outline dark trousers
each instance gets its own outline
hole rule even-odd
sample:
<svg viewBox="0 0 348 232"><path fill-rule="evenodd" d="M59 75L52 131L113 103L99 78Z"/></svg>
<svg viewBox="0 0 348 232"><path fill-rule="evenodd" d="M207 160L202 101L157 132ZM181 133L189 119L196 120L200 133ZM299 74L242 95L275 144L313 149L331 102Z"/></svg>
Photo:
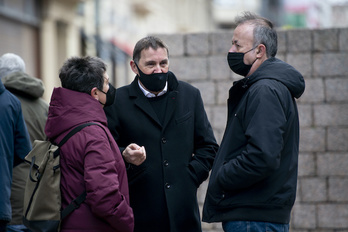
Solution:
<svg viewBox="0 0 348 232"><path fill-rule="evenodd" d="M0 232L6 232L6 227L8 223L8 221L0 220Z"/></svg>

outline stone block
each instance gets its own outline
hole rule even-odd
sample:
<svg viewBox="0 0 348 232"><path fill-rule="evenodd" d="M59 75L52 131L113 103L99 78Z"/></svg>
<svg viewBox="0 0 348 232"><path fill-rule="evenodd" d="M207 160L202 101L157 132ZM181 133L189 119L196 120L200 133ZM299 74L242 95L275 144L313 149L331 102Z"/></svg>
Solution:
<svg viewBox="0 0 348 232"><path fill-rule="evenodd" d="M299 157L298 166L298 173L299 177L306 176L314 176L316 173L316 168L315 155L310 153L300 153Z"/></svg>
<svg viewBox="0 0 348 232"><path fill-rule="evenodd" d="M287 62L286 55L283 53L279 53L281 52L277 53L276 58L277 58L285 62Z"/></svg>
<svg viewBox="0 0 348 232"><path fill-rule="evenodd" d="M209 34L207 33L197 33L195 34L187 34L186 37L186 50L185 54L189 56L204 55L208 55L210 52Z"/></svg>
<svg viewBox="0 0 348 232"><path fill-rule="evenodd" d="M326 179L324 178L301 178L299 182L300 184L301 191L300 192L301 196L301 200L305 202L313 202L326 201L327 199L327 192Z"/></svg>
<svg viewBox="0 0 348 232"><path fill-rule="evenodd" d="M302 75L306 77L310 77L312 73L312 57L310 53L301 53L291 54L291 53L287 55L287 63L288 63L298 70Z"/></svg>
<svg viewBox="0 0 348 232"><path fill-rule="evenodd" d="M325 129L320 127L313 127L309 128L305 127L307 128L301 128L300 131L300 143L299 148L300 152L316 152L325 151Z"/></svg>
<svg viewBox="0 0 348 232"><path fill-rule="evenodd" d="M336 101L343 102L348 102L348 78L345 79L341 78L334 78L330 79L325 79L325 91L326 101L329 102L338 102Z"/></svg>
<svg viewBox="0 0 348 232"><path fill-rule="evenodd" d="M348 204L322 204L318 205L318 227L323 228L334 228L338 229L342 228L343 229L348 227Z"/></svg>
<svg viewBox="0 0 348 232"><path fill-rule="evenodd" d="M301 104L301 103L297 105L298 107L299 118L300 126L303 127L308 127L313 125L312 109L312 105L306 104Z"/></svg>
<svg viewBox="0 0 348 232"><path fill-rule="evenodd" d="M219 129L221 128L215 129L214 127L214 133L217 143L220 144L222 140L224 133L224 129Z"/></svg>
<svg viewBox="0 0 348 232"><path fill-rule="evenodd" d="M294 205L293 209L292 220L292 224L294 229L312 229L316 228L317 223L316 216L316 206L311 204L296 204L298 205Z"/></svg>
<svg viewBox="0 0 348 232"><path fill-rule="evenodd" d="M328 138L327 136L328 144L328 150L331 151L348 151L348 128L341 127L339 128L334 128L332 127L328 129Z"/></svg>
<svg viewBox="0 0 348 232"><path fill-rule="evenodd" d="M222 105L226 107L227 107L227 102L229 95L229 90L232 86L233 85L232 81L221 81L216 83L217 88L217 103L218 105Z"/></svg>
<svg viewBox="0 0 348 232"><path fill-rule="evenodd" d="M310 30L298 29L294 30L289 30L287 33L287 51L290 53L304 53L311 52L312 50L312 35Z"/></svg>
<svg viewBox="0 0 348 232"><path fill-rule="evenodd" d="M324 52L333 51L338 51L338 41L339 41L338 37L339 33L339 29L322 29L320 30L313 30L312 35L313 33L313 47L314 51L320 51Z"/></svg>
<svg viewBox="0 0 348 232"><path fill-rule="evenodd" d="M208 78L207 62L207 58L205 57L174 57L170 59L170 69L176 76L179 80L188 81L207 80Z"/></svg>
<svg viewBox="0 0 348 232"><path fill-rule="evenodd" d="M211 48L211 52L213 55L216 54L223 54L227 56L228 52L232 45L232 40L233 32L231 31L223 31L219 32L214 32L210 34Z"/></svg>
<svg viewBox="0 0 348 232"><path fill-rule="evenodd" d="M277 54L282 53L288 52L287 51L287 32L285 31L277 31L278 43L278 47Z"/></svg>
<svg viewBox="0 0 348 232"><path fill-rule="evenodd" d="M184 34L156 34L154 35L158 37L168 46L169 54L169 58L177 56L183 56L185 51L184 42Z"/></svg>
<svg viewBox="0 0 348 232"><path fill-rule="evenodd" d="M207 180L203 182L200 186L197 193L197 197L199 205L203 205L205 198L206 194L209 181Z"/></svg>
<svg viewBox="0 0 348 232"><path fill-rule="evenodd" d="M303 94L298 100L299 102L314 103L323 102L325 98L324 91L324 84L323 79L319 78L314 78L316 79L306 79L305 82L305 90Z"/></svg>
<svg viewBox="0 0 348 232"><path fill-rule="evenodd" d="M296 196L295 201L295 205L297 204L301 204L302 200L301 197L301 193L300 195L301 191L301 187L300 182L299 184L301 178L298 178L297 181Z"/></svg>
<svg viewBox="0 0 348 232"><path fill-rule="evenodd" d="M293 229L290 225L290 227L289 231L292 232L310 232L308 230L298 229ZM326 231L324 232L328 232L330 231Z"/></svg>
<svg viewBox="0 0 348 232"><path fill-rule="evenodd" d="M339 31L339 50L342 51L348 51L348 39L347 41L348 35L348 28L341 28Z"/></svg>
<svg viewBox="0 0 348 232"><path fill-rule="evenodd" d="M226 125L227 119L227 108L224 106L217 106L213 108L213 117L212 124L215 129L219 129L224 130Z"/></svg>
<svg viewBox="0 0 348 232"><path fill-rule="evenodd" d="M231 80L232 73L227 62L227 57L224 55L213 55L215 56L210 56L208 59L208 74L210 79L213 80Z"/></svg>
<svg viewBox="0 0 348 232"><path fill-rule="evenodd" d="M348 158L348 154L347 152L345 153L319 153L317 156L317 172L319 176L347 176Z"/></svg>
<svg viewBox="0 0 348 232"><path fill-rule="evenodd" d="M348 104L321 104L319 105L315 105L314 108L314 121L316 126L348 126Z"/></svg>
<svg viewBox="0 0 348 232"><path fill-rule="evenodd" d="M348 172L346 176L347 177L342 178L334 177L330 177L329 180L329 188L328 193L329 201L340 202L348 202Z"/></svg>
<svg viewBox="0 0 348 232"><path fill-rule="evenodd" d="M200 81L193 81L192 84L194 86L200 90L203 101L205 105L210 105L215 104L215 86L209 82L205 81L204 82Z"/></svg>
<svg viewBox="0 0 348 232"><path fill-rule="evenodd" d="M221 222L217 223L208 223L202 222L202 232L223 232L223 231L222 227Z"/></svg>
<svg viewBox="0 0 348 232"><path fill-rule="evenodd" d="M209 122L211 122L213 116L212 113L212 106L206 105L204 105L205 109Z"/></svg>
<svg viewBox="0 0 348 232"><path fill-rule="evenodd" d="M328 52L324 53L315 53L313 56L313 75L318 76L329 77L342 76L346 76L348 72L348 54L346 53L337 53Z"/></svg>

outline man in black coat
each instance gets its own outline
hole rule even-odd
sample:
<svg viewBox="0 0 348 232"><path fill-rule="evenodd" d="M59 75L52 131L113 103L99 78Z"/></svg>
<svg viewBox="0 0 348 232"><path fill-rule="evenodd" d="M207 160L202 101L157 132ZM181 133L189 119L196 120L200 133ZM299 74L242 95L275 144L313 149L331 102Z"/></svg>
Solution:
<svg viewBox="0 0 348 232"><path fill-rule="evenodd" d="M133 54L133 59L130 63L131 68L136 75L134 81L129 85L117 89L114 105L104 108L108 119L108 126L119 146L127 166L131 206L134 212L135 224L135 231L164 232L162 231L178 232L201 231L200 215L197 200L197 189L203 181L207 179L210 170L218 147L205 111L200 91L187 83L178 80L173 73L169 71L168 47L158 38L150 36L142 39L136 44Z"/></svg>
<svg viewBox="0 0 348 232"><path fill-rule="evenodd" d="M236 73L246 77L234 83L229 92L228 107L228 120L224 136L214 162L203 210L203 220L207 222L221 222L225 232L234 232L253 231L257 232L276 231L288 231L291 211L296 195L297 173L299 146L299 124L298 113L295 99L301 96L305 88L305 83L301 74L290 65L276 58L277 48L277 35L272 23L268 20L255 15L248 12L242 17L237 20L232 39L232 46L228 54L228 62L231 69Z"/></svg>

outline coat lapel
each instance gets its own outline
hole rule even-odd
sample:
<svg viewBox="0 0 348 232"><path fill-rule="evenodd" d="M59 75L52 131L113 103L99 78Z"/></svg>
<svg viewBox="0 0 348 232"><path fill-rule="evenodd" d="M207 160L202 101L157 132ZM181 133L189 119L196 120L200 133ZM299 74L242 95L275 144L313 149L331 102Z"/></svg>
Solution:
<svg viewBox="0 0 348 232"><path fill-rule="evenodd" d="M162 126L159 120L157 115L146 97L140 97L139 95L139 97L135 99L135 105L138 107L160 126L162 127Z"/></svg>
<svg viewBox="0 0 348 232"><path fill-rule="evenodd" d="M134 98L134 104L138 107L146 114L157 124L161 127L163 127L162 126L156 114L148 100L144 95L140 89L138 85L138 80L136 77L133 82L131 84L132 88L130 88L129 94L130 98Z"/></svg>
<svg viewBox="0 0 348 232"><path fill-rule="evenodd" d="M177 91L172 91L168 93L169 95L167 101L167 107L164 122L163 127L165 130L165 128L169 122L172 117L176 107L177 103Z"/></svg>
<svg viewBox="0 0 348 232"><path fill-rule="evenodd" d="M177 103L177 95L178 91L176 90L178 85L177 79L173 73L169 72L169 88L166 113L165 112L165 117L163 125L160 122L156 113L148 100L144 95L140 89L138 85L138 78L136 77L132 83L131 82L132 87L130 90L130 97L131 97L135 98L134 102L137 107L138 107L145 113L154 121L159 125L157 126L163 127L164 130L166 126L167 126L174 113Z"/></svg>

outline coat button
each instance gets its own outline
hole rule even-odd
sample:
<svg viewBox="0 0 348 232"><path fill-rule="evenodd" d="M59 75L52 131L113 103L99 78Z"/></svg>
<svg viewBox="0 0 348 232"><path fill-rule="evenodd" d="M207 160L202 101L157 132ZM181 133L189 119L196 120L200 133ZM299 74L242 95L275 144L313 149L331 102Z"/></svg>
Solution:
<svg viewBox="0 0 348 232"><path fill-rule="evenodd" d="M170 189L171 187L172 186L168 183L166 183L165 186L166 189Z"/></svg>
<svg viewBox="0 0 348 232"><path fill-rule="evenodd" d="M167 139L163 137L162 139L162 143L164 144L168 141L165 140Z"/></svg>
<svg viewBox="0 0 348 232"><path fill-rule="evenodd" d="M163 163L163 164L165 167L169 166L169 163L166 159Z"/></svg>

